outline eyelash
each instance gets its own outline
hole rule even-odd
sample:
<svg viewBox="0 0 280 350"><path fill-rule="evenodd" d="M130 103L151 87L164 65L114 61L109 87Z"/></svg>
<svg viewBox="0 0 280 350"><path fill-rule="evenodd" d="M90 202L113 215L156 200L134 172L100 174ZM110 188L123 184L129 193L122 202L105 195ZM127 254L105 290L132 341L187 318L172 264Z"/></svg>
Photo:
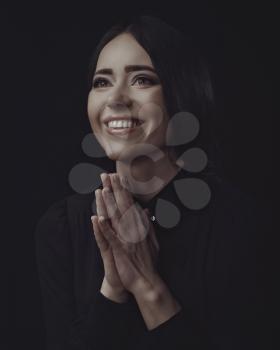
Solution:
<svg viewBox="0 0 280 350"><path fill-rule="evenodd" d="M98 83L103 82L108 82L107 79L101 78L97 78L97 79L93 81L93 87L95 88L99 88L99 86L97 86ZM139 76L137 77L136 77L135 81L139 79L148 80L151 84L152 85L156 84L155 83L155 81L151 78L150 78L143 76ZM145 85L144 83L143 85Z"/></svg>

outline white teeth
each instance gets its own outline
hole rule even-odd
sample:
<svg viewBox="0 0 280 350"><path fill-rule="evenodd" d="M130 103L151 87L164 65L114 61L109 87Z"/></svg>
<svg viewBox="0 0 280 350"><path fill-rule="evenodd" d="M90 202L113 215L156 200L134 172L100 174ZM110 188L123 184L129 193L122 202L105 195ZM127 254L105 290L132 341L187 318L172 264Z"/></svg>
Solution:
<svg viewBox="0 0 280 350"><path fill-rule="evenodd" d="M139 124L135 121L123 120L114 120L109 122L108 125L109 128L129 128L137 126Z"/></svg>

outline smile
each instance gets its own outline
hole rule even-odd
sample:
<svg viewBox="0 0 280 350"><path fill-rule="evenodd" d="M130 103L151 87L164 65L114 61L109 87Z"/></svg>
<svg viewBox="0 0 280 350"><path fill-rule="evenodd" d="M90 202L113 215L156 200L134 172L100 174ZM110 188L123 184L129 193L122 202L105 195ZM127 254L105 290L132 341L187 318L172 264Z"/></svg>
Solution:
<svg viewBox="0 0 280 350"><path fill-rule="evenodd" d="M107 132L112 135L122 135L129 134L137 130L144 122L139 120L133 119L135 120L115 120L108 122L103 123L106 127Z"/></svg>

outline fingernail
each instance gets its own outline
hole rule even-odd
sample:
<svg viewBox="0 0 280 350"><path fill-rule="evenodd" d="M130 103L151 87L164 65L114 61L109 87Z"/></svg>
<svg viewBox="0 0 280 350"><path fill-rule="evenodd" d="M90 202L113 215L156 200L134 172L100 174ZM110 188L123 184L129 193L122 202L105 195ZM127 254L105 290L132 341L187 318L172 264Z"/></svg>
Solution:
<svg viewBox="0 0 280 350"><path fill-rule="evenodd" d="M116 181L115 176L115 174L110 174L110 179L113 183L114 182Z"/></svg>

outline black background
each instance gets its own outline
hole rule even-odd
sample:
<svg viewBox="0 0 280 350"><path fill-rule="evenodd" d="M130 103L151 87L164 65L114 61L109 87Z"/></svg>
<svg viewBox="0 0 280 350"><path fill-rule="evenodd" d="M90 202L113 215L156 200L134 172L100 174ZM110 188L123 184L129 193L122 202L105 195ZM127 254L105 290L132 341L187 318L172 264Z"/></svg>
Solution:
<svg viewBox="0 0 280 350"><path fill-rule="evenodd" d="M112 4L99 1L86 6L82 3L57 5L46 7L41 4L31 5L24 4L7 7L1 13L5 36L3 43L5 86L8 97L5 101L8 105L3 119L11 123L11 132L6 135L5 143L7 151L14 151L9 160L15 170L11 170L12 186L8 189L21 189L12 199L12 210L18 227L14 236L11 263L13 275L11 289L14 293L9 318L12 322L12 336L2 338L6 349L8 340L17 348L44 349L44 333L39 284L36 267L33 235L36 222L49 205L73 191L68 184L68 174L72 167L81 161L95 162L81 151L81 142L84 136L91 131L86 112L87 87L86 82L89 57L104 32L120 18L128 14L149 14L157 16L186 33L192 32L210 65L218 106L218 127L225 174L228 178L246 192L250 194L270 212L273 183L271 178L272 170L272 127L274 92L272 85L274 70L274 56L273 51L275 30L272 10L267 2L264 7L253 2L227 2L185 1L185 7L173 1L165 4L159 3L147 6L142 3ZM6 334L7 320L5 318L3 328ZM268 260L270 254L263 248ZM268 230L271 224L268 220Z"/></svg>

